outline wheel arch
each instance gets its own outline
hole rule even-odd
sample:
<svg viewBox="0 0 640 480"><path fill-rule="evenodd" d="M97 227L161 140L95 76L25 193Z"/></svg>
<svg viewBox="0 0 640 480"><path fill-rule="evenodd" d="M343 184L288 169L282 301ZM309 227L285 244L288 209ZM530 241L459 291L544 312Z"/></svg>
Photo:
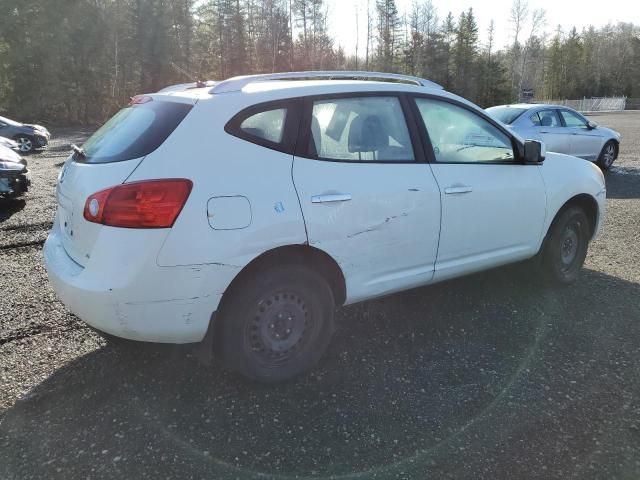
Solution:
<svg viewBox="0 0 640 480"><path fill-rule="evenodd" d="M565 202L558 210L549 226L545 236L545 241L557 218L568 208L572 206L577 206L583 209L589 221L590 237L591 239L595 234L599 216L599 208L597 200L590 194L583 193L574 196Z"/></svg>
<svg viewBox="0 0 640 480"><path fill-rule="evenodd" d="M287 245L268 250L254 259L241 270L233 279L224 293L221 302L221 308L224 308L225 298L238 289L249 278L264 270L276 265L289 264L305 265L323 276L331 288L337 306L344 304L346 297L346 282L342 270L336 261L327 253L317 248L306 245Z"/></svg>
<svg viewBox="0 0 640 480"><path fill-rule="evenodd" d="M20 133L14 134L12 138L15 140L16 139L23 137L30 138L28 139L34 140L34 136L33 134L23 133L22 132Z"/></svg>

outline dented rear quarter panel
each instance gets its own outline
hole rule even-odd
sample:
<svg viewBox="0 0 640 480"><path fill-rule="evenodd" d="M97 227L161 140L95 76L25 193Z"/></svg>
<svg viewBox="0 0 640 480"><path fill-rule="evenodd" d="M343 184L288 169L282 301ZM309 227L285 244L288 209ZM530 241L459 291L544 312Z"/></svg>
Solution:
<svg viewBox="0 0 640 480"><path fill-rule="evenodd" d="M262 253L279 246L306 243L307 239L300 207L291 176L293 156L259 146L226 133L223 128L230 118L252 102L241 95L219 95L196 105L184 123L189 128L180 128L159 148L145 159L127 181L133 181L151 178L174 178L189 177L193 182L193 188L188 200L158 253L157 262L159 266L226 265L241 268ZM242 205L242 211L236 212L243 220L237 229L213 230L206 210L210 199L215 197L245 197L249 203L251 216L247 226L246 204L229 202L229 206ZM194 139L205 139L197 142L201 148L186 150L185 145L193 144ZM225 211L225 218L233 217L234 212Z"/></svg>

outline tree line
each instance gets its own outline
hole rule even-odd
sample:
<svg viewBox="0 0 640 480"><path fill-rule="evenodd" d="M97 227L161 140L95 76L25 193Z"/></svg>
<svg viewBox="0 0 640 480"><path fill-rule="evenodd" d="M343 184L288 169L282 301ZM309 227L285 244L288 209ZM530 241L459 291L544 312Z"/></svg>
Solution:
<svg viewBox="0 0 640 480"><path fill-rule="evenodd" d="M349 47L349 54L331 38L329 26L332 17L324 0L0 0L0 113L22 119L77 124L95 124L105 120L134 94L155 91L167 85L201 79L221 79L241 74L299 70L372 70L405 73L428 78L483 106L520 101L523 92L530 91L540 100L620 95L640 97L640 26L628 23L578 30L549 29L542 10L530 10L525 0L514 0L509 13L510 44L499 49L495 42L496 27L493 21L486 32L480 32L472 7L455 17L451 12L442 16L430 0L416 0L407 12L400 13L394 0L368 0L366 10L355 11L356 29L366 33L366 42Z"/></svg>

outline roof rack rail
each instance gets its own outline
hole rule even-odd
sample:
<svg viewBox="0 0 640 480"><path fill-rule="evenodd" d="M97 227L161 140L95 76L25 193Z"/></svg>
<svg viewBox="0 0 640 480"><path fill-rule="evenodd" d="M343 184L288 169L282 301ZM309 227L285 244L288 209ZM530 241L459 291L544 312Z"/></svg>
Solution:
<svg viewBox="0 0 640 480"><path fill-rule="evenodd" d="M211 87L215 86L217 82L211 81L197 81L199 82L194 82L178 84L168 86L163 88L155 93L165 93L185 91L190 89Z"/></svg>
<svg viewBox="0 0 640 480"><path fill-rule="evenodd" d="M444 89L441 85L426 79L408 75L390 73L359 71L304 71L300 72L291 72L238 76L220 82L214 85L210 92L212 94L232 92L241 90L250 83L277 80L309 80L324 79L328 80L351 79L375 81L379 80L406 83L411 83L421 87Z"/></svg>

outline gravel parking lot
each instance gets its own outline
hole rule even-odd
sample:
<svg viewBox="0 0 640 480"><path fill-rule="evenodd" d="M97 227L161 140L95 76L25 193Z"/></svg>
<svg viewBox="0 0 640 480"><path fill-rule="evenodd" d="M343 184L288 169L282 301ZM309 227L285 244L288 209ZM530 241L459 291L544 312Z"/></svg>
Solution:
<svg viewBox="0 0 640 480"><path fill-rule="evenodd" d="M110 345L70 314L56 299L48 283L40 251L55 212L55 179L72 143L82 143L89 131L54 128L51 148L28 158L33 177L32 189L24 199L0 201L0 479L51 478L174 478L178 479L321 478L563 478L640 479L640 112L597 115L594 120L623 133L621 156L607 176L608 208L604 234L592 244L583 277L571 288L548 288L531 279L521 267L510 267L341 309L334 341L320 367L307 376L275 388L253 384L226 373L191 346Z"/></svg>

